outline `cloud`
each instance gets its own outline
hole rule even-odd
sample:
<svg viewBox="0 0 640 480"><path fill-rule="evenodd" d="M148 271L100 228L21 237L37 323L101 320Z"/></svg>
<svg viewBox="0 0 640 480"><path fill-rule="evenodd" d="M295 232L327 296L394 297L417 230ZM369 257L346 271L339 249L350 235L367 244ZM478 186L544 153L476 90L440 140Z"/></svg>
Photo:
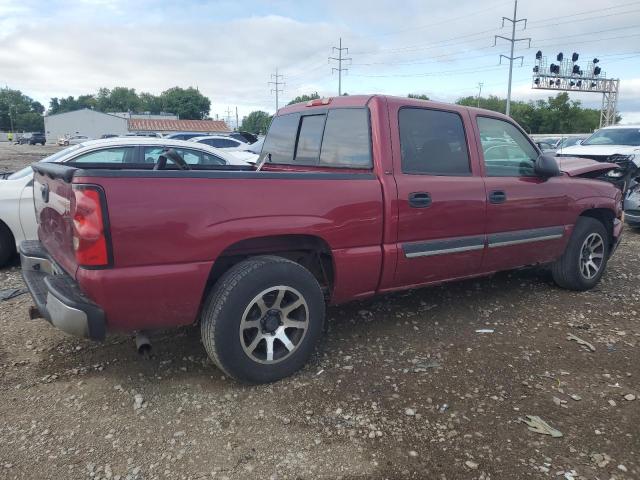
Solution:
<svg viewBox="0 0 640 480"><path fill-rule="evenodd" d="M489 4L463 0L453 3L417 0L309 0L301 3L290 0L215 1L217 2L141 0L134 2L122 0L5 0L0 6L0 60L3 81L47 104L50 97L92 93L101 87L127 86L156 94L172 86L196 86L213 101L213 110L221 114L229 106L239 105L242 116L255 108L273 110L274 100L267 82L277 66L285 78L283 102L301 93L317 91L322 95L335 95L337 80L327 60L340 36L353 59L343 88L350 93L387 93L405 95L410 92L428 92L431 97L452 102L460 96L476 94L478 81L484 83L483 92L506 96L507 67L498 65L499 54L508 52L508 44L500 42L493 48L493 34L508 35L507 29L500 29L500 17L512 15L512 0L497 0ZM640 5L609 5L597 0L584 0L578 12L573 5L550 0L520 3L520 16L529 18L528 28L517 35L534 39L531 51L523 41L515 52L526 56L523 68L514 68L514 98L525 99L549 96L554 92L533 92L529 86L533 56L539 45L550 58L559 50L580 52L584 60L597 55L611 75L621 76L621 111L640 111L637 80L640 76L640 62L628 55L640 51L639 30L627 27L640 24ZM585 104L599 104L598 96L584 97ZM626 38L605 40L619 35Z"/></svg>

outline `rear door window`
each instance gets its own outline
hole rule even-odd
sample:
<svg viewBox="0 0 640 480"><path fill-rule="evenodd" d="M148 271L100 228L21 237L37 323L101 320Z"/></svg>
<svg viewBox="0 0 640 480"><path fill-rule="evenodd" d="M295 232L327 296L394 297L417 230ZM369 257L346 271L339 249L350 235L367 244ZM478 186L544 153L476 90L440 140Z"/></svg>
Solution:
<svg viewBox="0 0 640 480"><path fill-rule="evenodd" d="M219 148L232 148L240 146L239 142L229 139L206 139L201 142L214 147Z"/></svg>
<svg viewBox="0 0 640 480"><path fill-rule="evenodd" d="M71 160L72 163L95 163L110 164L135 163L135 147L119 147L117 148L111 148L89 152Z"/></svg>
<svg viewBox="0 0 640 480"><path fill-rule="evenodd" d="M441 175L467 175L471 174L466 138L463 123L459 114L445 111L416 108L402 108L399 113L399 122L401 149L401 161L403 173L414 174Z"/></svg>

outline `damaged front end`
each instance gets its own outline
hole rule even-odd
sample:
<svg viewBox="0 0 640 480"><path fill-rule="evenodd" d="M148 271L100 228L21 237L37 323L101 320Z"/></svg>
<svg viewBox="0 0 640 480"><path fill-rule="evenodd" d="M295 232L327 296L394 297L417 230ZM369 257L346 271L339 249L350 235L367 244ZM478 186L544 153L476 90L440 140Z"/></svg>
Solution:
<svg viewBox="0 0 640 480"><path fill-rule="evenodd" d="M579 175L591 178L595 178L606 181L613 184L626 194L630 187L636 183L636 179L640 176L640 169L638 166L640 159L637 155L631 154L614 154L612 155L580 155L579 159L588 159L603 164L603 169L593 168L583 174ZM571 163L572 160L578 160L574 156L559 154L557 157L561 165L565 162Z"/></svg>

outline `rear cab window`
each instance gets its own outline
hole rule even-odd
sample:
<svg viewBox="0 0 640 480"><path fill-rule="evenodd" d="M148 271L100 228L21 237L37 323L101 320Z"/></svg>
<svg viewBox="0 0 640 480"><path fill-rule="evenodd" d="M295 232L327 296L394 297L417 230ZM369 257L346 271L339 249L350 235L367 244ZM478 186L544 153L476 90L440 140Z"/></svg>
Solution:
<svg viewBox="0 0 640 480"><path fill-rule="evenodd" d="M308 114L298 112L275 117L265 140L260 159L269 164L277 164L339 168L370 169L372 165L369 113L367 108L337 108L320 112L316 111Z"/></svg>

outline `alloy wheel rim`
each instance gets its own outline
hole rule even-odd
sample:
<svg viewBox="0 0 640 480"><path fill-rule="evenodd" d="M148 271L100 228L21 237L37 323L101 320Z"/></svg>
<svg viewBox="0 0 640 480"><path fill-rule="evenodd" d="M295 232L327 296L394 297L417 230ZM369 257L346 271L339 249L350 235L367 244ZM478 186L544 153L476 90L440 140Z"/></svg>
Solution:
<svg viewBox="0 0 640 480"><path fill-rule="evenodd" d="M604 258L605 246L603 238L597 233L592 233L587 236L582 245L580 253L580 272L585 279L590 280L597 276L602 266Z"/></svg>
<svg viewBox="0 0 640 480"><path fill-rule="evenodd" d="M279 285L263 290L251 300L245 309L239 327L240 342L246 355L256 362L266 364L273 364L281 362L293 354L301 344L309 327L309 309L306 301L300 292L291 287Z"/></svg>

